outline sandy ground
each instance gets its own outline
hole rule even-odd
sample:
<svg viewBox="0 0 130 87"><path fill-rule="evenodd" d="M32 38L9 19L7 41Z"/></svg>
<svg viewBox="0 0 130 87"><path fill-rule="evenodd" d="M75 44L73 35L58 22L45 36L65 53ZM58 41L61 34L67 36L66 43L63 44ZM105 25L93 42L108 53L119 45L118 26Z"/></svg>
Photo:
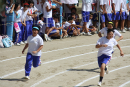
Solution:
<svg viewBox="0 0 130 87"><path fill-rule="evenodd" d="M42 65L37 68L32 68L30 76L31 79L27 81L22 79L24 76L24 66L26 61L26 57L27 49L24 55L21 53L24 46L25 45L19 46L14 46L10 48L3 48L5 49L0 48L0 87L75 87L73 86L82 87L97 87L97 85L99 78L99 72L100 72L97 61L97 53L98 49L95 48L95 44L99 38L96 33L95 35L91 36L83 36L68 38L60 40L54 40L51 42L44 42L44 47L42 50L42 55L41 57ZM125 57L120 57L120 53L116 46L115 48L116 48L111 61L109 64L109 69L110 73L104 76L102 87L118 87L123 84L129 81L130 81L130 32L126 31L128 32L121 34L125 37L124 38L123 40L119 42L119 44L122 48L123 52L125 53ZM125 87L130 87L130 83L129 83L124 86ZM78 86L76 86L80 83L83 83ZM78 9L79 14L80 13L80 9ZM80 6L81 8L81 3ZM80 16L81 18L81 13Z"/></svg>
<svg viewBox="0 0 130 87"><path fill-rule="evenodd" d="M90 80L87 81L80 85L80 87L97 87L97 83L99 79L98 77L91 79L90 78L94 77L98 75L100 71L98 67L97 60L97 53L98 49L95 48L95 43L99 38L96 33L95 35L91 36L83 36L68 38L60 40L54 40L51 42L44 42L44 47L42 50L42 55L41 59L42 61L42 65L37 68L32 68L32 70L30 76L31 79L27 81L20 78L24 77L24 68L26 57L25 58L27 50L25 54L21 54L22 48L23 50L24 45L20 46L14 46L10 48L2 49L0 49L0 77L3 79L0 79L0 87L29 87L33 85L33 86L38 87L72 87L77 85L85 80L90 79ZM122 57L120 57L119 50L115 48L115 51L113 55L113 58L109 64L109 69L110 73L106 75L105 76L103 82L103 87L118 87L124 83L130 80L130 32L128 32L123 34L124 38L123 40L119 42L119 43L122 48L122 49L126 56ZM123 87L129 87L130 83L128 83L128 84ZM129 67L122 68L120 67L125 67L123 66L127 66ZM111 72L111 70L115 70L116 69L118 70ZM37 84L35 86L35 83L39 83Z"/></svg>

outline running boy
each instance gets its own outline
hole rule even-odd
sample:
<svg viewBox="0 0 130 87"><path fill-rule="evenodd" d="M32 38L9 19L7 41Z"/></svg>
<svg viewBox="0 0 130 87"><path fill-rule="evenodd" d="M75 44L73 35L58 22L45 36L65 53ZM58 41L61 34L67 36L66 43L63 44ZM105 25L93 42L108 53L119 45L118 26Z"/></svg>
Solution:
<svg viewBox="0 0 130 87"><path fill-rule="evenodd" d="M27 42L27 43L24 48L22 52L24 55L24 51L28 48L28 52L26 58L25 71L25 75L24 79L29 79L27 80L31 79L29 77L31 70L32 63L33 63L33 67L35 67L35 68L39 66L40 64L41 50L43 47L43 42L42 38L38 35L38 33L40 29L40 27L38 26L33 26L32 31L32 35L28 37Z"/></svg>
<svg viewBox="0 0 130 87"><path fill-rule="evenodd" d="M99 48L98 53L98 64L100 68L101 71L100 74L98 86L102 86L101 85L104 75L105 71L107 71L107 69L106 67L109 62L110 62L113 50L113 48L115 45L119 48L120 52L120 55L123 56L124 54L117 42L113 37L114 33L114 31L110 29L107 31L107 36L105 37L100 38L97 42L96 47L97 48ZM109 72L105 72L107 73Z"/></svg>

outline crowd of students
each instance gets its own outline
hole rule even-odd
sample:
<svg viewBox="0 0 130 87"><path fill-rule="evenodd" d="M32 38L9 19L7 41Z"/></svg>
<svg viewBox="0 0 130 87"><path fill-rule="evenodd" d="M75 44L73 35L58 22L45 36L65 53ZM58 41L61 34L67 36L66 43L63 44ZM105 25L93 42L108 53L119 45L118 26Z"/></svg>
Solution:
<svg viewBox="0 0 130 87"><path fill-rule="evenodd" d="M77 15L77 10L75 4L63 4L58 1L60 0L22 0L18 1L21 3L16 2L15 4L11 4L12 0L9 0L10 2L8 6L6 8L6 12L7 14L13 12L14 10L14 32L15 30L14 39L14 44L17 45L21 45L27 43L27 40L28 36L32 35L32 27L33 25L37 25L41 27L40 28L39 34L45 41L52 40L51 38L60 37L60 31L62 28L62 38L65 38L69 36L75 36L86 35L90 36L96 33L97 33L98 29L99 22L99 11L101 16L101 18L100 16L101 22L101 29L103 28L110 27L106 25L112 20L114 25L113 28L118 30L123 33L127 32L124 30L126 30L130 31L130 19L129 15L130 7L130 2L127 0L82 0L82 18L81 22L78 14ZM62 26L60 26L60 21L59 23L60 17L60 6L63 6L63 13ZM0 32L2 35L6 34L4 25L1 25ZM17 24L20 30L18 33L16 30L16 26ZM1 24L6 24L5 18L4 20L3 18ZM119 23L121 23L120 25L122 26L118 27ZM118 34L118 36L122 36L120 35ZM102 32L98 33L101 34Z"/></svg>

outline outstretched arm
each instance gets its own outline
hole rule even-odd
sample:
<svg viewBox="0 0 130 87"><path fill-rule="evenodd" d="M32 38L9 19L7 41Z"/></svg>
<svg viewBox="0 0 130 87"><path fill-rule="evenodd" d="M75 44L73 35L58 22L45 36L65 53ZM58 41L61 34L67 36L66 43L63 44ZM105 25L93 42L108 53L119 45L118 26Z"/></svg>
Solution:
<svg viewBox="0 0 130 87"><path fill-rule="evenodd" d="M123 56L124 56L124 54L122 50L119 45L119 44L116 45L120 51L120 55Z"/></svg>

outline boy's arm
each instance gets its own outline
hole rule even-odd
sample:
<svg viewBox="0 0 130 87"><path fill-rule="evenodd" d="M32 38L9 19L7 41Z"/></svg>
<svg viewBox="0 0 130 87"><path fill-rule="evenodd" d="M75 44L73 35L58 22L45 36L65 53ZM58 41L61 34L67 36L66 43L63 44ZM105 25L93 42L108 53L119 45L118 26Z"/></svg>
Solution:
<svg viewBox="0 0 130 87"><path fill-rule="evenodd" d="M9 12L9 13L13 13L15 5L16 4L14 4Z"/></svg>
<svg viewBox="0 0 130 87"><path fill-rule="evenodd" d="M63 27L62 27L58 27L60 28L54 28L58 30L63 29Z"/></svg>
<svg viewBox="0 0 130 87"><path fill-rule="evenodd" d="M23 55L24 53L24 52L28 47L28 43L27 43L24 48L22 52Z"/></svg>
<svg viewBox="0 0 130 87"><path fill-rule="evenodd" d="M119 44L116 45L120 51L120 55L123 56L124 56L124 54L120 46L119 45Z"/></svg>
<svg viewBox="0 0 130 87"><path fill-rule="evenodd" d="M115 5L116 4L112 3L113 10L115 15L116 15L115 9Z"/></svg>

